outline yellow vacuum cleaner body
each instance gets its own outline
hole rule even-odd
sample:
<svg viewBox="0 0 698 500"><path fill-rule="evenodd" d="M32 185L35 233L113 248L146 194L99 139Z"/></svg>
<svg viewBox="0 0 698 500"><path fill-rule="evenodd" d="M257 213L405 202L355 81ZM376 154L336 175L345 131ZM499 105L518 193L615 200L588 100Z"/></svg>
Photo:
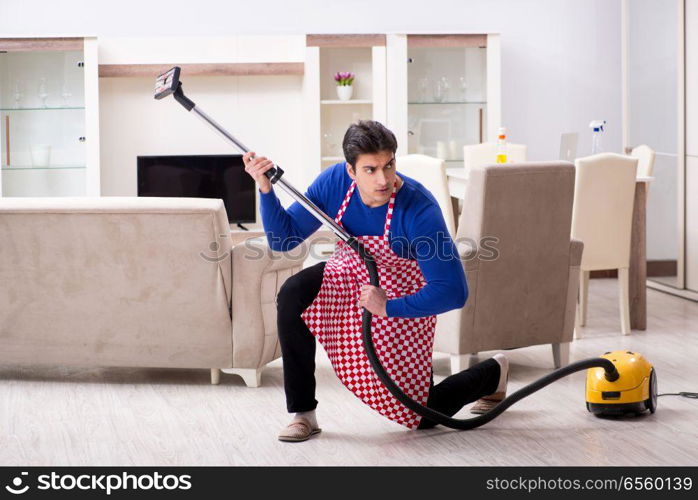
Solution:
<svg viewBox="0 0 698 500"><path fill-rule="evenodd" d="M648 360L638 353L627 351L614 351L605 353L602 357L611 360L615 365L620 376L616 381L611 382L606 379L604 368L592 368L587 371L586 390L587 410L598 416L617 416L631 413L640 414L648 410L654 414L657 404L657 382L655 370Z"/></svg>

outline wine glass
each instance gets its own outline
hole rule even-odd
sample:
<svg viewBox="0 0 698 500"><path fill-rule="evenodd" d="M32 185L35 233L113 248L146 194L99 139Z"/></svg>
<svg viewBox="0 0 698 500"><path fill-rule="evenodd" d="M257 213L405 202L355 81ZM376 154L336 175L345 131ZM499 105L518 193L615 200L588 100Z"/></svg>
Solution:
<svg viewBox="0 0 698 500"><path fill-rule="evenodd" d="M46 108L47 106L46 100L48 96L47 89L47 83L46 85L47 79L43 76L40 80L38 88L38 96L41 101L42 108Z"/></svg>
<svg viewBox="0 0 698 500"><path fill-rule="evenodd" d="M21 91L20 84L19 80L17 80L14 85L13 96L14 103L13 108L16 109L20 108L20 106L21 100L23 95Z"/></svg>
<svg viewBox="0 0 698 500"><path fill-rule="evenodd" d="M450 82L446 76L442 76L436 83L434 91L434 100L437 102L441 102L448 101L448 96L450 89Z"/></svg>
<svg viewBox="0 0 698 500"><path fill-rule="evenodd" d="M459 79L459 87L462 101L466 101L467 93L468 86L466 78L462 75Z"/></svg>
<svg viewBox="0 0 698 500"><path fill-rule="evenodd" d="M70 92L70 89L68 85L64 82L62 87L62 91L61 95L63 99L63 103L64 107L68 107L70 103L70 99L72 96L72 92Z"/></svg>
<svg viewBox="0 0 698 500"><path fill-rule="evenodd" d="M426 102L428 98L429 79L426 77L421 77L418 82L418 102Z"/></svg>

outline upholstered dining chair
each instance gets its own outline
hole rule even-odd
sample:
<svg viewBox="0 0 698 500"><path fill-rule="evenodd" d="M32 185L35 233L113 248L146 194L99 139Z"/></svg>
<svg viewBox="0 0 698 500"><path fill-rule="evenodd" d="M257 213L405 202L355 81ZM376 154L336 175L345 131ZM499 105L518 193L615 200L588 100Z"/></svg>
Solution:
<svg viewBox="0 0 698 500"><path fill-rule="evenodd" d="M451 235L455 235L455 217L453 211L453 206L449 192L444 160L420 154L410 154L404 156L398 157L396 161L396 166L398 174L403 173L407 176L416 180L422 184L433 194L441 209L448 229Z"/></svg>
<svg viewBox="0 0 698 500"><path fill-rule="evenodd" d="M643 144L642 145L636 146L631 149L629 155L634 158L638 158L637 175L639 177L652 177L654 166L656 153L652 148L647 145Z"/></svg>
<svg viewBox="0 0 698 500"><path fill-rule="evenodd" d="M574 205L572 224L572 237L584 241L585 249L581 264L581 271L578 316L578 326L585 326L587 317L589 277L591 271L617 269L618 273L621 326L621 332L625 335L630 333L629 270L632 217L638 159L613 153L602 153L575 160L576 174Z"/></svg>
<svg viewBox="0 0 698 500"><path fill-rule="evenodd" d="M570 238L575 175L572 163L548 162L476 167L471 172L456 237L469 288L469 296L464 308L438 315L434 351L451 354L451 368L454 373L465 368L471 353L492 350L519 348L551 343L554 366L559 367L569 362L569 344L573 337L575 309L583 244Z"/></svg>

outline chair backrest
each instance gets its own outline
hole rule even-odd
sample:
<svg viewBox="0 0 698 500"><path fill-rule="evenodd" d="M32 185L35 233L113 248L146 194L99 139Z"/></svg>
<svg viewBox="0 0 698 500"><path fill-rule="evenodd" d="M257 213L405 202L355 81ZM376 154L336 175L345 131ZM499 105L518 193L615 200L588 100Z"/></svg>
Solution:
<svg viewBox="0 0 698 500"><path fill-rule="evenodd" d="M430 191L437 201L441 209L448 229L451 235L455 235L455 217L453 211L453 207L449 192L444 160L420 154L411 154L399 157L396 160L398 174L403 173L407 176L421 183L426 189Z"/></svg>
<svg viewBox="0 0 698 500"><path fill-rule="evenodd" d="M573 162L576 158L578 141L578 133L573 132L571 133L565 133L561 134L560 150L559 155L559 159L565 161Z"/></svg>
<svg viewBox="0 0 698 500"><path fill-rule="evenodd" d="M470 174L463 210L459 221L457 241L477 241L481 257L464 265L477 284L467 302L474 304L471 331L480 336L495 336L508 347L550 342L550 338L562 335L570 271L570 234L574 188L574 168L570 163L558 161L509 165L505 168L494 165L476 168Z"/></svg>
<svg viewBox="0 0 698 500"><path fill-rule="evenodd" d="M631 152L630 156L638 159L637 172L637 177L650 177L653 175L653 171L655 159L655 150L644 144L634 147Z"/></svg>
<svg viewBox="0 0 698 500"><path fill-rule="evenodd" d="M464 164L465 168L468 172L474 168L496 163L496 143L487 142L479 144L465 145L463 149L464 157ZM507 163L521 163L526 161L527 145L507 143Z"/></svg>
<svg viewBox="0 0 698 500"><path fill-rule="evenodd" d="M576 176L572 236L584 242L581 270L599 270L625 268L629 267L631 228L638 159L613 153L602 153L575 160Z"/></svg>

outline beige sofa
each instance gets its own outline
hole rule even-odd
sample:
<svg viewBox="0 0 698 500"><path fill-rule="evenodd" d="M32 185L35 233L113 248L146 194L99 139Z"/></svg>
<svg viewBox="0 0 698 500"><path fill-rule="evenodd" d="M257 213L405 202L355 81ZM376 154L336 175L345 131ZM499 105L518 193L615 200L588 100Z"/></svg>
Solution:
<svg viewBox="0 0 698 500"><path fill-rule="evenodd" d="M290 255L271 252L262 238L233 245L223 203L219 200L162 198L10 198L0 199L0 362L8 364L44 364L102 366L210 368L212 383L219 383L220 370L241 375L249 386L258 386L263 366L281 355L276 330L276 294L285 279L301 269L304 256L299 250Z"/></svg>
<svg viewBox="0 0 698 500"><path fill-rule="evenodd" d="M518 348L551 343L555 368L569 363L569 344L573 338L575 311L583 243L570 237L575 177L574 165L567 162L530 163L478 167L471 171L465 200L456 235L469 287L469 297L464 308L438 315L434 350L451 354L451 366L453 373L465 369L469 363L469 354L484 351Z"/></svg>

